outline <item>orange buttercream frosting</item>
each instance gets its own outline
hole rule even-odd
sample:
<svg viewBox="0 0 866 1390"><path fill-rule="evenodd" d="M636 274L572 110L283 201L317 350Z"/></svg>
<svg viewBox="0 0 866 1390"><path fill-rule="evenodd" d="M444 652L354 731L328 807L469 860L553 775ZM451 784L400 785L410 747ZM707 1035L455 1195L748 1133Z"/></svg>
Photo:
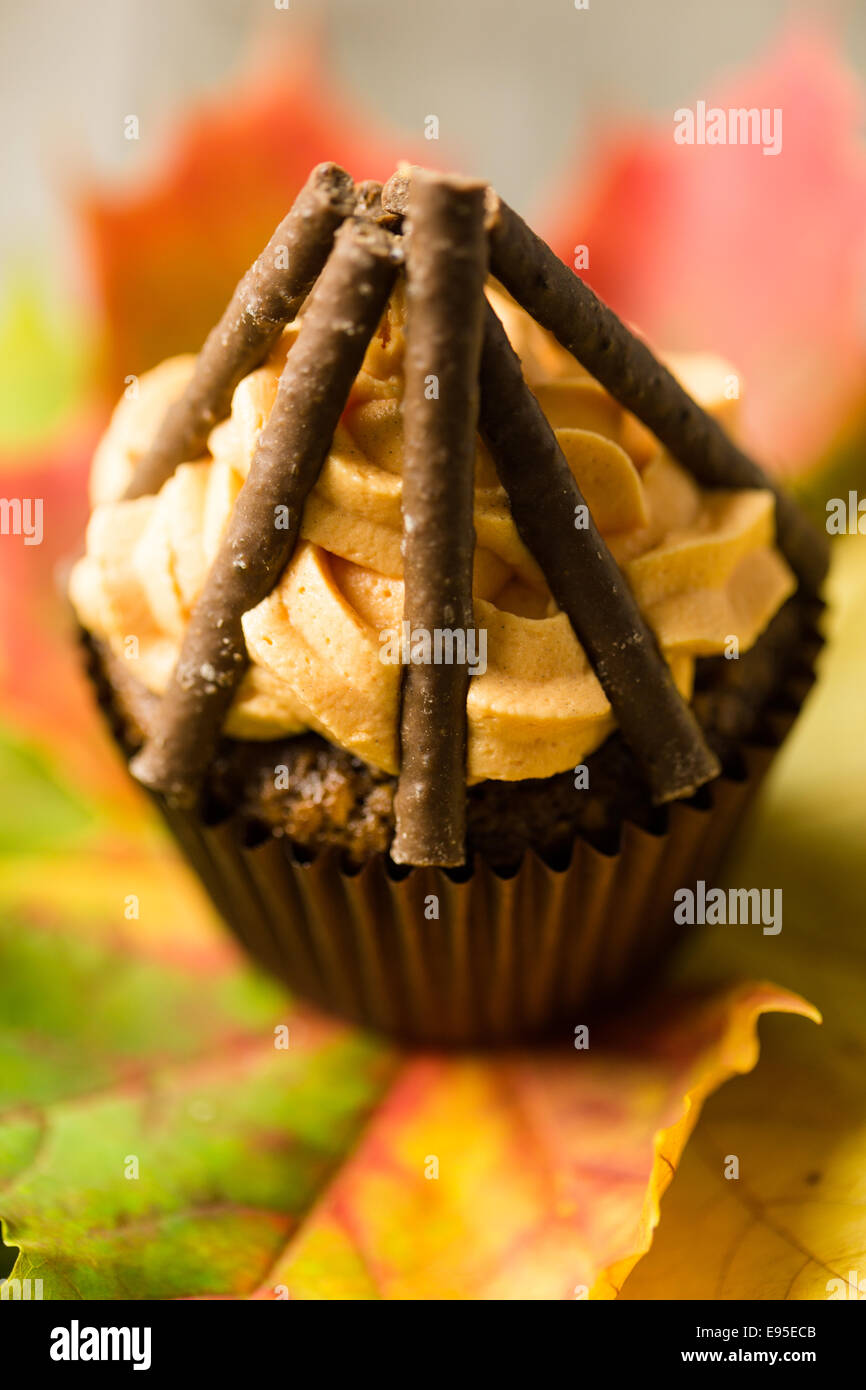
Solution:
<svg viewBox="0 0 866 1390"><path fill-rule="evenodd" d="M384 771L396 772L400 666L383 659L388 636L401 628L403 595L401 559L401 417L404 299L398 287L364 361L317 485L306 504L298 547L272 593L243 618L251 664L227 719L227 734L260 741L311 729ZM493 286L489 293L607 544L627 577L685 696L691 693L695 657L750 647L795 586L795 578L775 546L774 500L768 491L707 492L548 335ZM156 497L119 500L166 407L184 389L194 358L172 358L141 378L138 395L120 403L94 457L86 554L73 569L71 592L81 622L130 665L130 673L154 693L165 689L188 620L275 398L280 373L301 321L289 325L264 365L239 383L229 417L210 433L208 456L182 464ZM558 611L537 566L518 536L488 453L478 440L475 482L475 620L486 636L486 667L471 678L468 701L468 772L470 780L544 778L582 762L616 727L610 706L564 614ZM701 404L731 427L737 402L725 398L731 368L711 357L682 357L667 362Z"/></svg>

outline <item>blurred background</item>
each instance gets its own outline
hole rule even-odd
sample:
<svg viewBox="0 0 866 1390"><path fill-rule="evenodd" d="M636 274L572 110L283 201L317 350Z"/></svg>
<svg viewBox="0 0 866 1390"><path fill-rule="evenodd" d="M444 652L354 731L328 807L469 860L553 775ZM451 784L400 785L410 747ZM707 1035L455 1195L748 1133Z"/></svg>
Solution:
<svg viewBox="0 0 866 1390"><path fill-rule="evenodd" d="M0 224L3 252L61 253L63 221L62 184L75 171L114 180L135 180L170 141L176 116L191 102L232 82L251 57L284 45L288 53L312 33L320 40L329 72L350 103L358 103L409 141L421 139L425 116L438 114L441 140L470 171L489 177L507 197L526 205L543 196L567 155L586 151L600 117L612 114L663 117L700 95L709 79L756 56L794 15L833 21L853 68L866 72L866 7L854 0L792 5L789 0L592 0L583 12L570 0L328 0L289 0L284 10L269 0L88 0L71 6L58 0L3 1L0 34L0 115L6 135L2 169L5 187L15 193L4 201ZM141 137L137 144L124 139L123 118L131 112L140 117Z"/></svg>
<svg viewBox="0 0 866 1390"><path fill-rule="evenodd" d="M166 1019L182 1036L177 1048L203 1049L219 1005L216 989L242 989L209 911L110 752L84 681L62 590L63 571L83 540L91 451L126 380L173 352L195 350L315 162L334 158L358 177L386 177L400 157L457 168L489 178L570 263L577 245L588 248L588 281L659 347L718 351L734 363L743 383L743 437L765 464L785 476L822 523L830 497L866 496L866 6L859 0L797 5L776 0L566 0L300 0L58 0L0 1L0 180L0 497L44 501L43 544L0 533L0 1041L14 1060L5 1075L27 1106L100 1087L147 1047L161 1047ZM646 1297L824 1296L827 1267L863 1268L862 1212L866 1117L863 918L866 791L866 538L855 531L834 541L829 648L817 692L778 762L757 815L745 828L732 882L783 884L786 928L778 938L703 938L687 965L701 975L770 977L815 1001L827 1022L808 1036L767 1029L770 1045L755 1077L728 1087L709 1106L668 1199L658 1241L625 1290ZM764 1144L759 1196L795 1234L756 1252L747 1239L719 1263L694 1246L703 1221L747 1234L754 1216L718 1178L717 1156ZM783 151L770 159L757 147L676 146L673 112L696 102L783 110ZM148 883L147 922L124 919L125 894ZM785 1207L804 1173L822 1183L813 1206ZM184 970L190 992L171 993ZM14 1257L0 1247L0 1276ZM803 1250L817 1251L804 1276Z"/></svg>
<svg viewBox="0 0 866 1390"><path fill-rule="evenodd" d="M353 162L353 173L384 175L400 155L480 173L542 225L562 253L594 236L588 279L668 348L712 347L734 357L748 376L754 363L741 353L745 307L768 276L775 286L761 312L792 311L789 281L779 283L779 253L788 276L795 251L803 280L814 275L805 244L828 265L837 259L823 228L792 229L791 182L805 200L815 145L828 151L825 214L846 220L849 239L831 293L857 301L857 353L862 345L866 295L850 278L863 216L859 178L850 167L845 203L831 196L852 151L841 148L860 119L850 108L855 75L866 70L866 8L855 0L800 6L787 1L589 0L451 0L146 0L35 0L26 6L4 0L0 10L0 111L4 132L0 226L0 344L9 363L0 386L0 446L31 442L98 383L106 401L116 399L127 373L143 370L168 351L195 349L244 263L285 209L306 166L327 155ZM681 186L668 189L656 163L670 153L673 111L733 91L772 107L786 99L785 153L780 161L755 159L756 151L722 152L684 205ZM764 429L753 400L754 442L782 465L788 441L774 434L779 412ZM815 452L826 444L826 430L809 423L796 448ZM707 282L724 275L730 297L706 310ZM843 354L849 379L859 370L849 333ZM722 208L732 177L741 190L733 212ZM826 314L813 358L825 360ZM722 226L706 241L707 219L722 212ZM749 200L746 185L759 177L761 198ZM802 392L802 369L784 384ZM438 139L428 140L430 115L438 120ZM774 244L793 230L796 247ZM658 142L646 164L648 131ZM742 278L746 239L752 256Z"/></svg>

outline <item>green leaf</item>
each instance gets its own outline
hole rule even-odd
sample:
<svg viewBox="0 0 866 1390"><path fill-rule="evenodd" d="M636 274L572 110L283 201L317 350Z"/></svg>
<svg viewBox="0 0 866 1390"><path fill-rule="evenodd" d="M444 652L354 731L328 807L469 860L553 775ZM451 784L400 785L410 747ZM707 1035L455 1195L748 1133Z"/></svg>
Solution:
<svg viewBox="0 0 866 1390"><path fill-rule="evenodd" d="M38 441L60 425L82 399L92 367L93 353L59 286L47 283L43 268L24 264L10 270L0 315L0 358L4 365L0 378L0 449L17 449Z"/></svg>
<svg viewBox="0 0 866 1390"><path fill-rule="evenodd" d="M83 835L93 824L93 813L60 779L42 750L0 728L0 784L4 789L0 801L0 853L33 851L67 842Z"/></svg>
<svg viewBox="0 0 866 1390"><path fill-rule="evenodd" d="M204 979L187 968L165 966L92 941L70 938L20 922L3 927L0 981L1 1048L4 1058L0 1107L0 1181L7 1242L24 1247L14 1276L44 1279L47 1298L171 1297L242 1292L259 1281L347 1148L387 1079L389 1063L384 1050L360 1036L290 1015L278 992L251 971L229 968ZM274 1026L289 1021L288 1050L276 1048Z"/></svg>

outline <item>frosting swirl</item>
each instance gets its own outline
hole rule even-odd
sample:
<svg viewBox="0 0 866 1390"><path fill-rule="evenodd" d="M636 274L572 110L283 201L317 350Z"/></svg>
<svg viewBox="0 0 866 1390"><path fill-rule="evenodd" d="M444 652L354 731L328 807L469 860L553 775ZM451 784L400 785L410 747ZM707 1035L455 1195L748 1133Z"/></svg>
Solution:
<svg viewBox="0 0 866 1390"><path fill-rule="evenodd" d="M237 739L266 740L311 729L385 772L396 772L400 667L383 660L383 638L402 623L401 534L401 416L404 298L399 286L365 358L317 485L307 501L297 549L272 593L243 618L250 665L227 720L226 732ZM695 657L723 652L733 639L746 651L795 587L794 577L774 545L774 501L769 491L704 492L641 425L500 290L488 289L606 542L621 565L685 696L690 696ZM141 378L137 396L121 401L94 456L86 553L72 571L71 595L82 624L106 642L150 691L162 692L176 660L185 627L274 401L280 372L299 330L300 320L288 325L267 361L236 388L230 416L210 433L208 456L181 465L156 497L119 500L167 405L181 392L192 371L193 357L170 359ZM610 706L580 645L515 528L489 454L478 440L475 478L475 620L486 633L486 668L471 679L468 701L468 773L470 780L543 778L582 762L615 728ZM668 360L700 403L729 423L736 403L724 397L725 363L707 356Z"/></svg>

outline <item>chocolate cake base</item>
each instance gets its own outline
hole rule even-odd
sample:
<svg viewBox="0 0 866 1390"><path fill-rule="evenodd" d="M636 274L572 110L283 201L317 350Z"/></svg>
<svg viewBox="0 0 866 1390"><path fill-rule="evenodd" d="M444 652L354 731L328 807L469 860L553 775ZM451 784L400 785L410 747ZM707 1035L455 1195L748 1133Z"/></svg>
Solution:
<svg viewBox="0 0 866 1390"><path fill-rule="evenodd" d="M396 778L373 768L314 733L267 742L222 741L202 798L205 817L211 823L230 813L245 821L251 842L275 833L287 837L300 852L314 855L326 849L339 849L347 866L360 866L372 855L386 852L393 834ZM468 858L476 854L501 872L513 871L529 849L553 866L566 860L576 834L588 839L599 849L612 852L624 819L656 831L666 825L667 809L652 806L638 766L619 734L614 734L587 759L588 789L576 789L573 770L544 779L481 782L468 790ZM781 609L754 647L737 660L710 658L697 661L694 708L708 740L727 773L736 776L742 771L741 744L766 739L765 710L799 676L809 679L816 648L815 624L822 605L794 596ZM130 665L114 657L103 643L88 639L109 684L129 753L138 748L150 724L157 699L130 677Z"/></svg>

